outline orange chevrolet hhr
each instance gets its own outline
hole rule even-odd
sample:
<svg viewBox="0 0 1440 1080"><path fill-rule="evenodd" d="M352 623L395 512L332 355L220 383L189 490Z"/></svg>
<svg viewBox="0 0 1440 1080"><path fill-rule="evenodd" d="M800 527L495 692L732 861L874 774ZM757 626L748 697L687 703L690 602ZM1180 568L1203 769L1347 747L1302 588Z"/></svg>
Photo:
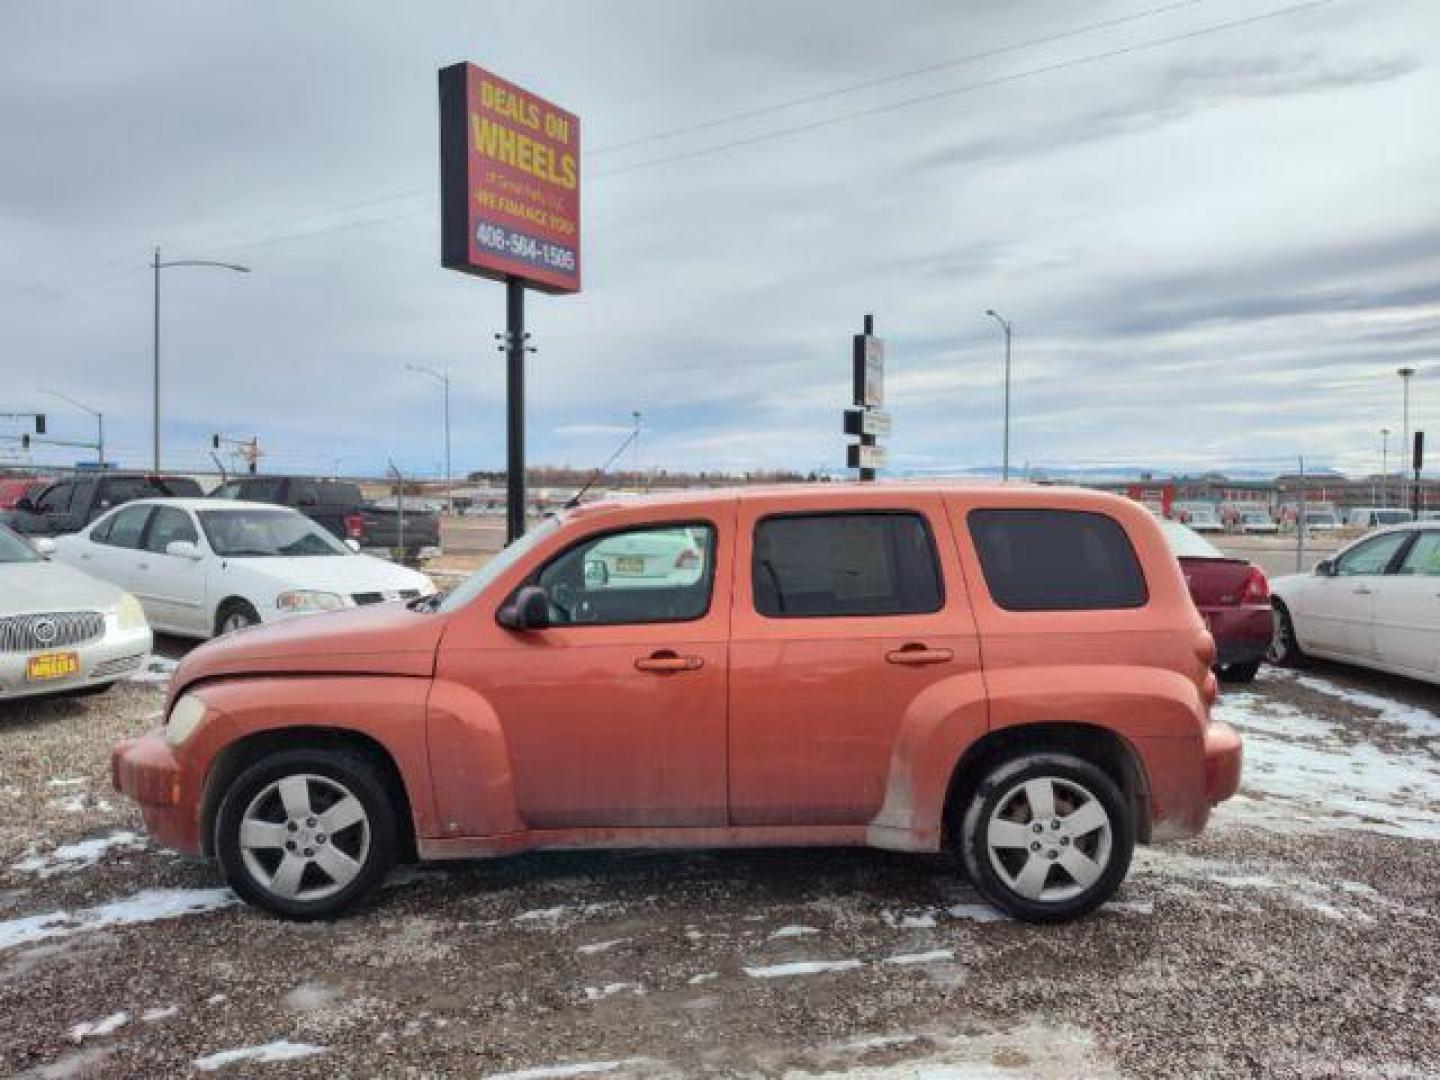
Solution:
<svg viewBox="0 0 1440 1080"><path fill-rule="evenodd" d="M1052 488L869 484L712 491L583 506L549 519L448 595L247 629L196 649L175 672L163 728L114 749L114 784L137 801L156 840L189 855L213 855L242 898L293 919L330 917L366 898L396 859L478 858L546 847L855 845L923 853L953 848L974 886L998 908L1026 920L1059 921L1093 910L1125 877L1135 843L1195 835L1239 783L1241 748L1235 732L1212 719L1214 648L1158 525L1140 505L1095 492Z"/></svg>

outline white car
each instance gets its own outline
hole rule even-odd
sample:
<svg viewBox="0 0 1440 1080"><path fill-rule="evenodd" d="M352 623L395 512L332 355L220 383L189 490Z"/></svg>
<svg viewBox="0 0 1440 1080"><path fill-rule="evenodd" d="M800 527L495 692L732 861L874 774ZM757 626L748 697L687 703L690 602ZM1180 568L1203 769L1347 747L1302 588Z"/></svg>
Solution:
<svg viewBox="0 0 1440 1080"><path fill-rule="evenodd" d="M436 587L424 574L355 551L296 510L263 503L205 499L155 499L130 502L108 513L80 533L57 539L57 558L136 594L154 629L184 637L207 638L253 625L301 615L431 595Z"/></svg>
<svg viewBox="0 0 1440 1080"><path fill-rule="evenodd" d="M139 602L129 593L68 567L43 559L39 552L53 549L49 539L36 540L34 548L10 530L0 525L0 700L49 694L83 694L103 691L143 667L152 648L152 635Z"/></svg>
<svg viewBox="0 0 1440 1080"><path fill-rule="evenodd" d="M1278 525L1268 512L1259 510L1248 510L1240 512L1238 519L1238 525L1241 532L1245 534L1276 534L1279 529Z"/></svg>
<svg viewBox="0 0 1440 1080"><path fill-rule="evenodd" d="M1385 528L1372 533L1318 564L1312 573L1287 576L1270 582L1276 617L1276 635L1271 651L1272 662L1292 662L1309 655L1361 665L1440 684L1440 523L1422 523Z"/></svg>
<svg viewBox="0 0 1440 1080"><path fill-rule="evenodd" d="M1196 532L1223 532L1225 527L1213 507L1203 504L1188 504L1183 507L1183 523Z"/></svg>
<svg viewBox="0 0 1440 1080"><path fill-rule="evenodd" d="M1414 514L1408 509L1394 508L1359 507L1349 511L1346 518L1346 524L1353 528L1372 529L1385 526L1409 523L1414 520Z"/></svg>

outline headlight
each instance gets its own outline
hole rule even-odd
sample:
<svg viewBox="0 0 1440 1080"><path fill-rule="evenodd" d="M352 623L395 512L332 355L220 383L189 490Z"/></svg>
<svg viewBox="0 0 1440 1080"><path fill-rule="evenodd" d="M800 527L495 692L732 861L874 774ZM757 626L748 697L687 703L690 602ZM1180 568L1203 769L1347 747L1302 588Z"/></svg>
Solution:
<svg viewBox="0 0 1440 1080"><path fill-rule="evenodd" d="M344 598L339 594L321 591L303 590L283 592L277 598L276 605L279 610L291 613L334 611L345 607Z"/></svg>
<svg viewBox="0 0 1440 1080"><path fill-rule="evenodd" d="M165 727L166 742L172 747L179 746L189 739L204 719L206 714L206 705L194 695L181 696L172 709Z"/></svg>
<svg viewBox="0 0 1440 1080"><path fill-rule="evenodd" d="M122 631L128 631L148 628L148 623L142 606L135 596L129 593L123 593L117 605L117 614L118 628Z"/></svg>

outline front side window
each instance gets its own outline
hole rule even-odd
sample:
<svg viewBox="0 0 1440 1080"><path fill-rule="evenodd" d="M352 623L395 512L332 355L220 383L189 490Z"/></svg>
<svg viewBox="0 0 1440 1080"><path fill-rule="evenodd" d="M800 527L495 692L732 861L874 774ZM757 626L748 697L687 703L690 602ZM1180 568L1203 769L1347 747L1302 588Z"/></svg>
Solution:
<svg viewBox="0 0 1440 1080"><path fill-rule="evenodd" d="M930 532L922 515L911 512L859 512L777 516L760 520L755 527L751 568L753 600L757 613L772 618L799 617L876 616L928 613L939 610L943 603L943 587Z"/></svg>
<svg viewBox="0 0 1440 1080"><path fill-rule="evenodd" d="M39 561L39 557L31 546L19 536L5 527L0 525L0 564L12 563L33 562Z"/></svg>
<svg viewBox="0 0 1440 1080"><path fill-rule="evenodd" d="M188 513L173 507L160 507L155 510L155 514L150 524L145 543L146 550L162 554L166 553L169 543L183 541L198 544L198 536Z"/></svg>
<svg viewBox="0 0 1440 1080"><path fill-rule="evenodd" d="M1407 553L1398 571L1401 575L1424 576L1440 576L1440 530L1424 530L1419 533L1414 544Z"/></svg>
<svg viewBox="0 0 1440 1080"><path fill-rule="evenodd" d="M1403 530L1376 537L1361 543L1339 556L1336 563L1336 576L1376 575L1385 573L1391 561L1408 539L1409 534Z"/></svg>
<svg viewBox="0 0 1440 1080"><path fill-rule="evenodd" d="M109 529L102 542L113 546L129 548L138 548L152 509L149 505L126 507L113 515Z"/></svg>
<svg viewBox="0 0 1440 1080"><path fill-rule="evenodd" d="M1085 511L1030 509L971 510L967 519L989 592L998 606L1009 611L1061 611L1142 608L1149 598L1141 565L1121 524L1105 514Z"/></svg>
<svg viewBox="0 0 1440 1080"><path fill-rule="evenodd" d="M220 557L232 558L289 557L350 555L351 551L327 531L297 512L289 510L237 510L201 510L198 515L212 550Z"/></svg>
<svg viewBox="0 0 1440 1080"><path fill-rule="evenodd" d="M47 513L58 513L68 511L76 486L72 483L62 483L51 486L40 494L35 501L35 505L40 512Z"/></svg>
<svg viewBox="0 0 1440 1080"><path fill-rule="evenodd" d="M686 621L701 618L709 608L714 571L715 529L707 524L682 524L638 528L604 534L578 542L547 564L534 579L550 595L552 623L559 625L610 625Z"/></svg>

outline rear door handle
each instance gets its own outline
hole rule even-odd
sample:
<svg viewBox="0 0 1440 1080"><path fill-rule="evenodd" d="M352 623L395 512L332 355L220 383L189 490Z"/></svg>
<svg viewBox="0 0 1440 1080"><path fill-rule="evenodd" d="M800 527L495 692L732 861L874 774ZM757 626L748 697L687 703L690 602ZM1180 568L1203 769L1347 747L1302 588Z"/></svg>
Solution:
<svg viewBox="0 0 1440 1080"><path fill-rule="evenodd" d="M670 650L661 650L649 656L636 659L635 664L636 669L644 672L661 673L676 673L697 670L703 666L703 658L696 656L682 656Z"/></svg>
<svg viewBox="0 0 1440 1080"><path fill-rule="evenodd" d="M920 645L908 645L886 653L886 660L892 664L922 665L950 662L954 656L953 649L933 649Z"/></svg>
<svg viewBox="0 0 1440 1080"><path fill-rule="evenodd" d="M1356 595L1372 595L1372 590L1364 586L1359 586L1352 591Z"/></svg>

